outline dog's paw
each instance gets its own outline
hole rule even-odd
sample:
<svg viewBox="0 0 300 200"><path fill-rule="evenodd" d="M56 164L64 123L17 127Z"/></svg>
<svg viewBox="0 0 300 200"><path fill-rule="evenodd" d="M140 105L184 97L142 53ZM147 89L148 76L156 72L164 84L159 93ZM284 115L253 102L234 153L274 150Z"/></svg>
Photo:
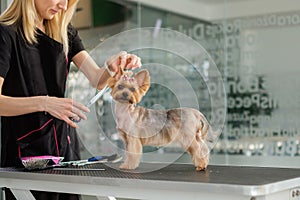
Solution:
<svg viewBox="0 0 300 200"><path fill-rule="evenodd" d="M208 166L197 166L196 169L196 171L205 171L207 167Z"/></svg>
<svg viewBox="0 0 300 200"><path fill-rule="evenodd" d="M202 171L206 170L206 169L208 165L209 161L208 157L205 158L197 159L195 163L196 171Z"/></svg>
<svg viewBox="0 0 300 200"><path fill-rule="evenodd" d="M119 168L120 169L134 170L135 169L139 166L137 165L135 165L124 163L120 165Z"/></svg>

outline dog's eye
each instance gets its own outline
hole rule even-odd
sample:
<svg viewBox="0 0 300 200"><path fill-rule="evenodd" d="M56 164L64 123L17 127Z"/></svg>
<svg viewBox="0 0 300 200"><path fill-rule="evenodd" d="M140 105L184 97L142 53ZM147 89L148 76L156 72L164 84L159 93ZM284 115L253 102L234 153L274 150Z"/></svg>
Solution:
<svg viewBox="0 0 300 200"><path fill-rule="evenodd" d="M124 89L124 86L122 85L118 85L118 89L120 90Z"/></svg>
<svg viewBox="0 0 300 200"><path fill-rule="evenodd" d="M134 92L135 90L134 86L133 88L132 86L130 89L131 92Z"/></svg>

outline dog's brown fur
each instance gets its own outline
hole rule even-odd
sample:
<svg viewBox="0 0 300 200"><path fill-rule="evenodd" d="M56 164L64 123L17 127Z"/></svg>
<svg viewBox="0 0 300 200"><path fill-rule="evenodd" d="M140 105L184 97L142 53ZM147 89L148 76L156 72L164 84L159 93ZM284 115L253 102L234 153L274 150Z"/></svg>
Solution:
<svg viewBox="0 0 300 200"><path fill-rule="evenodd" d="M190 154L197 171L205 170L209 161L209 149L205 143L210 126L204 115L195 109L189 108L180 108L168 110L155 110L139 107L135 104L139 103L150 87L150 76L148 70L142 70L132 77L132 72L122 72L121 76L108 79L108 85L112 90L111 94L116 103L115 108L117 125L117 129L125 144L126 156L124 163L120 165L120 169L136 169L139 165L140 159L142 152L142 146L146 145L157 146L164 146L172 142L179 142L184 150Z"/></svg>

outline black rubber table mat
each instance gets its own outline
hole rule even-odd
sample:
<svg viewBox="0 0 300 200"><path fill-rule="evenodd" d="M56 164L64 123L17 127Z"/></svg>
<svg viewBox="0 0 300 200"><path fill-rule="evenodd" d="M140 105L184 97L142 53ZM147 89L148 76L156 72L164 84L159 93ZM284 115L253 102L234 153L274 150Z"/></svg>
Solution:
<svg viewBox="0 0 300 200"><path fill-rule="evenodd" d="M139 173L139 170L155 168L161 164L149 163L141 163L139 169L131 171L123 171L116 169L119 164L115 164L111 167L104 164L95 164L79 167L72 167L65 170L52 169L30 172L27 173L38 173L58 175L83 176L129 179L155 180L164 181L187 182L197 182L206 183L225 184L246 185L250 186L255 185L263 185L296 178L300 178L300 169L282 168L256 167L234 166L219 166L209 165L205 171L196 172L194 166L189 164L172 164L159 170L145 173ZM105 169L102 171L98 170L100 169Z"/></svg>

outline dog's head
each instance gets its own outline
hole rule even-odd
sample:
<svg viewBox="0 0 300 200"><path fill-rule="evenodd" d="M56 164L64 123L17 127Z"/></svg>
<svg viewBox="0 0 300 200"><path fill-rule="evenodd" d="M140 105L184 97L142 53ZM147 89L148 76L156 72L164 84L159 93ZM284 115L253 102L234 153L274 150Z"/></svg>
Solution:
<svg viewBox="0 0 300 200"><path fill-rule="evenodd" d="M133 72L131 71L121 71L121 75L109 78L107 82L109 86L112 90L111 94L114 100L118 102L125 103L135 104L139 103L150 87L150 76L148 71L144 69L140 71L133 76Z"/></svg>

